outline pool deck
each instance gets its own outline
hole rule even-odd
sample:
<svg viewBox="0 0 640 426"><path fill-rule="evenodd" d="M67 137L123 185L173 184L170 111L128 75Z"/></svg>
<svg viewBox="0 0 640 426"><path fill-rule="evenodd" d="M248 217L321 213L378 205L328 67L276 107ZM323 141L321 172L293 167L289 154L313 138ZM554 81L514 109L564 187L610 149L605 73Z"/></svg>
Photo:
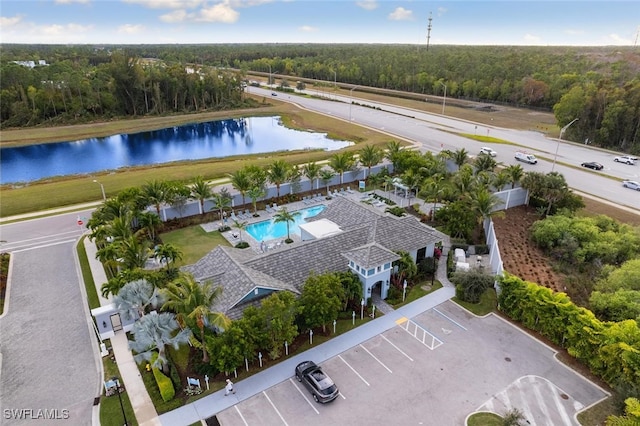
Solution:
<svg viewBox="0 0 640 426"><path fill-rule="evenodd" d="M361 192L354 190L349 192L345 191L339 191L339 195L334 195L330 198L326 196L326 191L320 191L324 196L317 199L312 202L298 201L278 206L278 208L285 207L290 211L295 211L319 205L329 205L338 197L345 198L363 205L380 212L384 211L387 206L382 206L376 207L370 204L364 203L363 200L367 195L375 193L384 197L392 199L399 205L407 205L407 202L400 197L396 196L392 193L388 194L380 190ZM234 228L232 219L228 219L227 223L232 229L221 234L233 247L240 242L239 230ZM260 242L251 237L247 232L242 231L242 241L249 243L250 247L256 254L260 254L264 252ZM271 219L275 215L263 209L258 211L259 217L252 217L242 220L248 224L251 224ZM284 245L284 238L266 241L263 247L266 251L275 250L279 247L278 242ZM207 232L214 232L223 224L219 221L215 221L200 225ZM300 242L300 235L291 233L290 238L296 242ZM239 235L234 238L234 234Z"/></svg>

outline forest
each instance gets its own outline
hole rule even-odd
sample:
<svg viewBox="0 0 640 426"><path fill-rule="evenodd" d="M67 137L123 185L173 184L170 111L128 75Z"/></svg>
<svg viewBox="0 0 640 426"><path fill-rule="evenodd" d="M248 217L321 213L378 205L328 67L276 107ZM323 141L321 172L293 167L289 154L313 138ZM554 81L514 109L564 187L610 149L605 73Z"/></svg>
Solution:
<svg viewBox="0 0 640 426"><path fill-rule="evenodd" d="M272 73L283 79L305 78L346 85L357 85L422 94L448 97L553 112L560 128L578 119L564 134L564 139L636 154L640 153L640 49L616 46L602 47L436 46L357 44L206 44L200 45L135 45L117 46L1 45L0 115L2 128L60 124L145 115L159 115L236 108L246 105L241 82L252 72ZM48 65L28 68L12 61L45 60Z"/></svg>

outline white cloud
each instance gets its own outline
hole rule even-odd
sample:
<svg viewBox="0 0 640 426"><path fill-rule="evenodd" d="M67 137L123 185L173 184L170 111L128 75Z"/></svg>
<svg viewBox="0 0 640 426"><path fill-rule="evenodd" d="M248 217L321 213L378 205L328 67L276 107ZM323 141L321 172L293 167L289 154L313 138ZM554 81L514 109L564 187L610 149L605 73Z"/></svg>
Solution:
<svg viewBox="0 0 640 426"><path fill-rule="evenodd" d="M318 29L317 27L307 26L309 25L306 25L299 27L299 30L305 32L314 32L318 31Z"/></svg>
<svg viewBox="0 0 640 426"><path fill-rule="evenodd" d="M356 1L357 7L358 6L366 10L373 10L379 7L378 6L377 0L362 0L357 2Z"/></svg>
<svg viewBox="0 0 640 426"><path fill-rule="evenodd" d="M531 44L538 44L543 40L538 36L537 36L530 34L525 34L524 39L527 42Z"/></svg>
<svg viewBox="0 0 640 426"><path fill-rule="evenodd" d="M74 3L89 4L90 2L90 0L55 0L54 3L59 4L69 4Z"/></svg>
<svg viewBox="0 0 640 426"><path fill-rule="evenodd" d="M616 45L632 45L632 41L630 39L626 39L618 34L612 33L613 34L609 34L606 38L609 44Z"/></svg>
<svg viewBox="0 0 640 426"><path fill-rule="evenodd" d="M437 16L442 16L447 13L448 10L446 8L442 7L438 7L437 10Z"/></svg>
<svg viewBox="0 0 640 426"><path fill-rule="evenodd" d="M145 29L144 25L139 24L135 25L130 24L126 24L118 27L117 30L118 33L131 34L137 34L142 33Z"/></svg>
<svg viewBox="0 0 640 426"><path fill-rule="evenodd" d="M164 22L169 23L180 23L188 19L191 16L184 10L176 10L160 16L159 19Z"/></svg>
<svg viewBox="0 0 640 426"><path fill-rule="evenodd" d="M93 27L92 25L83 25L71 23L65 25L61 25L53 24L55 25L34 26L32 32L47 36L54 37L62 37L73 36L89 32Z"/></svg>
<svg viewBox="0 0 640 426"><path fill-rule="evenodd" d="M198 6L203 3L203 0L121 0L126 3L139 4L146 7L153 9L175 9L194 8Z"/></svg>
<svg viewBox="0 0 640 426"><path fill-rule="evenodd" d="M565 34L572 35L583 35L586 33L582 30L578 30L568 29L564 31Z"/></svg>
<svg viewBox="0 0 640 426"><path fill-rule="evenodd" d="M22 16L18 15L17 16L11 17L9 18L0 16L0 25L4 28L2 29L7 29L8 27L17 25L18 24L22 21Z"/></svg>
<svg viewBox="0 0 640 426"><path fill-rule="evenodd" d="M227 2L223 2L225 3L220 3L208 8L204 8L200 10L200 11L195 19L196 21L213 22L232 23L236 22L239 18L239 13L233 9Z"/></svg>
<svg viewBox="0 0 640 426"><path fill-rule="evenodd" d="M412 20L413 18L413 12L410 10L405 9L402 7L397 7L393 12L389 14L389 19L392 20Z"/></svg>

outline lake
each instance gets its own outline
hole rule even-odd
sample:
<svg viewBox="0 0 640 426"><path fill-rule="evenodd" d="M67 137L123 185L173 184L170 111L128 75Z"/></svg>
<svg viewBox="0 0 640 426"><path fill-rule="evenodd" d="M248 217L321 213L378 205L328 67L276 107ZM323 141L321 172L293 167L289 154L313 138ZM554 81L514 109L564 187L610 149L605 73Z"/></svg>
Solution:
<svg viewBox="0 0 640 426"><path fill-rule="evenodd" d="M70 142L50 143L0 149L0 184L27 182L56 176L88 174L125 167L159 164L180 161L306 149L338 150L352 144L351 142L331 140L326 134L287 129L277 116L222 120L178 126L152 131L130 134L122 134L101 138L93 138Z"/></svg>

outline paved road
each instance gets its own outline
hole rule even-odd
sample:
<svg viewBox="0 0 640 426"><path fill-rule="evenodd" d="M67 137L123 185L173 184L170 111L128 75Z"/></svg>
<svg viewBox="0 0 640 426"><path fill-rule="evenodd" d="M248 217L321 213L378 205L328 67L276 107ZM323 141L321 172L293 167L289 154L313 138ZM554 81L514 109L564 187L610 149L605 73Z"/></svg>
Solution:
<svg viewBox="0 0 640 426"><path fill-rule="evenodd" d="M351 97L330 94L331 102L323 100L279 93L276 100L295 103L304 108L362 125L418 143L421 151L439 152L442 148L453 150L465 147L473 156L479 151L480 146L489 146L498 152L497 161L507 164L521 164L526 171L537 171L545 173L555 170L563 174L571 188L640 211L640 193L622 187L621 179L640 180L640 165L631 166L614 162L613 158L619 154L578 144L549 139L539 132L513 130L483 125L387 104L359 99L355 101L368 106L350 105ZM463 133L485 135L509 141L518 145L490 144L477 142L454 134ZM525 149L538 157L539 161L537 165L518 163L513 156L518 149ZM589 161L596 161L605 165L605 169L599 173L580 168L580 163ZM248 92L271 97L271 90L249 87ZM307 90L308 93L317 94L316 90ZM557 151L557 160L554 167L554 160Z"/></svg>

